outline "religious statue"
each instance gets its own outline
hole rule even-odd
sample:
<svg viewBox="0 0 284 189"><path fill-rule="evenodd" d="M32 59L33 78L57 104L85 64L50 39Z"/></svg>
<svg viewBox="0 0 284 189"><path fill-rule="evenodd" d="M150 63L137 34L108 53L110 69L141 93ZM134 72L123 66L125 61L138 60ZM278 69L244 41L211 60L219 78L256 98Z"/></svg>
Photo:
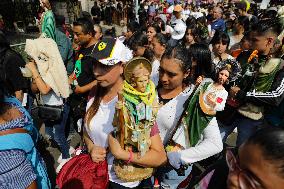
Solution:
<svg viewBox="0 0 284 189"><path fill-rule="evenodd" d="M55 30L56 26L55 25L55 20L54 15L52 11L51 6L49 2L49 0L38 0L40 1L40 5L41 7L44 11L41 16L40 23L40 29L41 37L50 38L56 41Z"/></svg>
<svg viewBox="0 0 284 189"><path fill-rule="evenodd" d="M113 124L116 128L117 138L120 142L121 147L128 151L138 153L140 157L144 156L151 146L151 142L150 138L151 130L155 123L155 118L159 107L154 83L150 80L150 76L152 69L151 64L147 59L140 57L136 57L127 63L124 69L124 81L122 93L119 96L119 100L116 106L116 113ZM128 162L123 162L119 160L115 160L115 170L117 175L120 179L128 182L142 180L151 176L153 172L153 168L146 168L135 165Z"/></svg>
<svg viewBox="0 0 284 189"><path fill-rule="evenodd" d="M234 82L240 75L241 69L239 64L237 61L228 59L218 63L215 69L216 71L216 75L214 80L208 78L204 78L201 76L197 78L195 91L192 94L187 101L185 106L187 107L181 117L170 141L165 148L167 152L183 150L196 145L200 139L201 134L210 122L212 118L216 116L216 112L224 110L228 95L228 92L225 90L224 85L230 82Z"/></svg>

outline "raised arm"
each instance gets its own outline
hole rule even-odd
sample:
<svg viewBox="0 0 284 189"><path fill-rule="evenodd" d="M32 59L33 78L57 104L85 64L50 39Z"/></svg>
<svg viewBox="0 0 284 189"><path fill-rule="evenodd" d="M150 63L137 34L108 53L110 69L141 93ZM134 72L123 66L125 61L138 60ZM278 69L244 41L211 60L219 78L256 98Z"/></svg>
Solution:
<svg viewBox="0 0 284 189"><path fill-rule="evenodd" d="M37 69L34 61L30 61L26 66L27 68L31 70L33 76L33 80L32 85L31 87L33 92L36 92L38 88L39 92L43 94L48 94L51 89L51 87L44 82L39 73Z"/></svg>

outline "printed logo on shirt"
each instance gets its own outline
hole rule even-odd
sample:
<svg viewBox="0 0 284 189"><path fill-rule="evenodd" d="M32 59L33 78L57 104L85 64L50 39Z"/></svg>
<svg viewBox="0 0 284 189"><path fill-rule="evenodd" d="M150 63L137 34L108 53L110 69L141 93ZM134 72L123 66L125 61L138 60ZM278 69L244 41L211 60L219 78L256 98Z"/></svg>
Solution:
<svg viewBox="0 0 284 189"><path fill-rule="evenodd" d="M82 71L81 64L81 60L84 56L81 54L80 54L78 59L75 64L74 73L75 78L73 79L77 79L80 75Z"/></svg>
<svg viewBox="0 0 284 189"><path fill-rule="evenodd" d="M101 42L98 46L98 50L101 51L105 49L107 45L107 43L103 42Z"/></svg>

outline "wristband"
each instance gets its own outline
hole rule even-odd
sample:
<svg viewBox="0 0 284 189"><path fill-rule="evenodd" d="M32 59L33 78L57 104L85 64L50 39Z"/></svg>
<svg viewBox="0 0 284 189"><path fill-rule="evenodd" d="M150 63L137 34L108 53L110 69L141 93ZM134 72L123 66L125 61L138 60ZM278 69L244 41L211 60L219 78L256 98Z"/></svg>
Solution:
<svg viewBox="0 0 284 189"><path fill-rule="evenodd" d="M126 162L126 164L127 164L131 163L133 159L133 155L132 148L130 148L129 150L130 156L129 154L129 158Z"/></svg>

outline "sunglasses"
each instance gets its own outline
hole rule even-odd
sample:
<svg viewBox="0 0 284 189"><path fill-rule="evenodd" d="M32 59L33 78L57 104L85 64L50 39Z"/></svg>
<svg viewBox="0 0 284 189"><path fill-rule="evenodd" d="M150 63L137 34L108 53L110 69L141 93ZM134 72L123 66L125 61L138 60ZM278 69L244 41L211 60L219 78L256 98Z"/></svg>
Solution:
<svg viewBox="0 0 284 189"><path fill-rule="evenodd" d="M226 154L226 161L230 171L233 171L237 173L238 175L238 183L240 187L240 189L265 189L252 175L244 170L241 169L238 158L236 158L236 157L230 149L227 149Z"/></svg>

